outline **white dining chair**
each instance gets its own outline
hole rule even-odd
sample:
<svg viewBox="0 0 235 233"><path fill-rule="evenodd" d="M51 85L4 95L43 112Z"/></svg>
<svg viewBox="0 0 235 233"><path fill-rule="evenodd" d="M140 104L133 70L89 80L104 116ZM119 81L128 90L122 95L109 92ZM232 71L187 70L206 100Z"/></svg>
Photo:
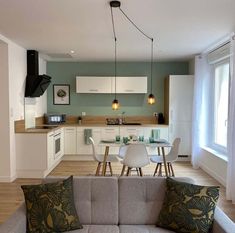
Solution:
<svg viewBox="0 0 235 233"><path fill-rule="evenodd" d="M173 168L172 163L176 161L178 157L179 145L181 141L181 139L179 138L175 138L175 141L174 139L173 144L170 151L167 155L165 155L167 165L167 169L170 176L175 176ZM157 173L159 175L157 176L162 176L162 172L163 156L161 155L155 155L150 157L150 161L157 164L154 173L154 177Z"/></svg>
<svg viewBox="0 0 235 233"><path fill-rule="evenodd" d="M89 137L90 143L91 141L92 149L92 153L94 160L98 162L95 175L98 176L99 176L100 172L100 169L103 164L104 160L104 154L97 154L96 147L95 148L95 143L92 137ZM116 155L109 154L105 163L106 163L105 166L106 167L108 166L110 171L111 177L113 174L111 162L118 162L118 160L116 156ZM106 175L106 168L105 171L104 175Z"/></svg>
<svg viewBox="0 0 235 233"><path fill-rule="evenodd" d="M148 155L146 148L146 146L142 144L130 144L122 149L123 154L124 154L122 162L123 166L121 174L121 176L124 174L126 166L127 167L127 171L126 175L128 176L131 173L132 169L136 169L137 173L137 175L143 176L142 168L150 163Z"/></svg>

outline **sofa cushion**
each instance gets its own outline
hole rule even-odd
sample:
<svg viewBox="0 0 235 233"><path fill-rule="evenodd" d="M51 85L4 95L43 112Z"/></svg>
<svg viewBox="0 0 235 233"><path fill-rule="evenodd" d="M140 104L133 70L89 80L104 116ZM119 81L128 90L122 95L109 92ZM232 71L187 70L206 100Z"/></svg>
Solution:
<svg viewBox="0 0 235 233"><path fill-rule="evenodd" d="M21 185L25 196L27 223L27 232L33 233L40 232L62 232L77 229L81 229L82 225L80 224L74 204L73 189L73 178L72 176L65 180L53 183L36 185Z"/></svg>
<svg viewBox="0 0 235 233"><path fill-rule="evenodd" d="M119 220L120 224L128 225L133 224L145 224L152 225L156 224L157 220L164 198L166 186L165 182L166 178L160 177L119 177ZM186 178L179 178L179 180L184 180L192 183L192 179Z"/></svg>
<svg viewBox="0 0 235 233"><path fill-rule="evenodd" d="M119 233L119 227L115 225L83 225L83 229L76 230L67 232L68 233Z"/></svg>
<svg viewBox="0 0 235 233"><path fill-rule="evenodd" d="M83 224L88 224L113 225L118 224L118 181L117 177L94 177L88 176L86 177L74 177L73 184L74 182L74 200L80 222ZM63 177L58 178L54 177L49 177L45 179L45 182L53 182L57 180L63 179Z"/></svg>
<svg viewBox="0 0 235 233"><path fill-rule="evenodd" d="M219 187L215 186L209 187L196 185L183 182L178 182L171 178L167 178L166 182L167 188L165 197L162 208L160 212L159 217L157 222L157 226L163 227L177 232L188 233L194 232L195 233L208 233L212 225L216 203L219 197Z"/></svg>
<svg viewBox="0 0 235 233"><path fill-rule="evenodd" d="M120 227L120 233L172 233L174 232L166 229L164 229L160 228L155 226L156 225L122 225L118 226Z"/></svg>

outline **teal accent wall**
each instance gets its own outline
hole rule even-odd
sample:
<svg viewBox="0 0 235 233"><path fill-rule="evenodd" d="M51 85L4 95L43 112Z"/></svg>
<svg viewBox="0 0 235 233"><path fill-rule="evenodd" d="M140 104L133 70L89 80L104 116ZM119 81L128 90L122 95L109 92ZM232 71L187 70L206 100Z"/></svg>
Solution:
<svg viewBox="0 0 235 233"><path fill-rule="evenodd" d="M153 64L153 72L152 89L156 99L155 105L147 105L147 98L150 91L150 62L121 62L117 64L117 76L148 76L148 94L118 94L117 97L120 103L120 109L116 111L112 110L111 105L114 95L112 94L76 94L76 76L114 76L114 62L48 62L47 67L47 74L52 77L52 83L48 89L47 96L48 113L64 113L70 115L81 115L81 112L86 112L86 115L118 115L124 111L127 115L143 115L148 116L153 114L153 112L164 112L164 78L171 74L178 75L189 74L189 66L188 62L162 62ZM70 84L70 105L53 105L53 84Z"/></svg>

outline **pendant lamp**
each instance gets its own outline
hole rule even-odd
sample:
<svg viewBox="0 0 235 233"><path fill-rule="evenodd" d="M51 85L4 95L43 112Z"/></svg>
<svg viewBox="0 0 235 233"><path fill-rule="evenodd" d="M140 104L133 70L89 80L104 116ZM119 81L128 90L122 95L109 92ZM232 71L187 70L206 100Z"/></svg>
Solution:
<svg viewBox="0 0 235 233"><path fill-rule="evenodd" d="M150 84L151 92L148 97L148 104L152 104L151 105L155 103L155 98L153 94L152 93L152 82L153 64L153 46L154 40L140 29L127 15L121 8L121 4L120 1L111 1L110 3L112 19L113 27L114 36L115 40L115 98L113 102L113 104L116 100L118 104L118 102L116 98L116 37L115 33L113 17L112 8L118 8L120 11L131 24L143 35L148 39L151 41L151 56L150 61L151 59L150 77Z"/></svg>
<svg viewBox="0 0 235 233"><path fill-rule="evenodd" d="M114 48L115 46L115 59L114 63L115 69L115 96L113 101L112 102L112 109L114 110L118 110L119 108L119 103L116 96L116 81L117 71L116 73L117 69L117 41L115 29L114 20L113 14L112 7L120 7L120 2L118 1L111 1L110 4L111 13L112 21L113 32L115 45Z"/></svg>

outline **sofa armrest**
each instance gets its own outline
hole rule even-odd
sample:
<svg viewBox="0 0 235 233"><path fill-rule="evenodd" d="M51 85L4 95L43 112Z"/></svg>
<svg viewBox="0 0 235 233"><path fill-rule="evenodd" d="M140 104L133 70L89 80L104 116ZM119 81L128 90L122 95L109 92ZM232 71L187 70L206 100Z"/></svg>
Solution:
<svg viewBox="0 0 235 233"><path fill-rule="evenodd" d="M219 207L216 207L215 212L213 225L211 233L230 233L235 232L235 223L231 220L228 217Z"/></svg>
<svg viewBox="0 0 235 233"><path fill-rule="evenodd" d="M3 233L25 233L26 231L26 213L25 204L23 203L14 213L14 214L10 216L8 220L0 225L0 232Z"/></svg>

